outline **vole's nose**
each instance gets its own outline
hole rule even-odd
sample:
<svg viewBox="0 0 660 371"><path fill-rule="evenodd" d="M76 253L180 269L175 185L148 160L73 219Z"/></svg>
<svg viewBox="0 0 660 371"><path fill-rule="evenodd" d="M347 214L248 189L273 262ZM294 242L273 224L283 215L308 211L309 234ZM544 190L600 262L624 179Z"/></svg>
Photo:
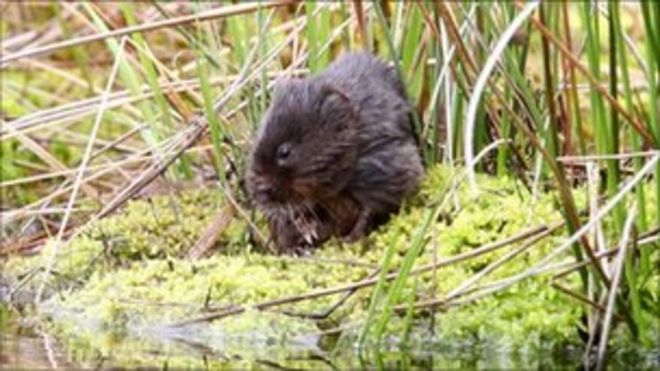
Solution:
<svg viewBox="0 0 660 371"><path fill-rule="evenodd" d="M274 202L278 201L280 198L280 193L276 187L272 185L268 184L265 184L260 187L259 191L263 198L267 200L267 201Z"/></svg>
<svg viewBox="0 0 660 371"><path fill-rule="evenodd" d="M266 186L262 191L265 196L269 199L275 199L277 194L276 188L272 186Z"/></svg>

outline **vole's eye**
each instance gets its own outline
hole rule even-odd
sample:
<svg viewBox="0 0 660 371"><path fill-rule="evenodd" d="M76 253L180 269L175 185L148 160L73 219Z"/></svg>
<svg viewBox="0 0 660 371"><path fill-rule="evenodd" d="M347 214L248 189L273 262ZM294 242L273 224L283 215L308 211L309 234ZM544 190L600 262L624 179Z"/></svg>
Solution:
<svg viewBox="0 0 660 371"><path fill-rule="evenodd" d="M291 144L287 142L285 142L278 147L276 154L276 159L279 166L286 166L291 153Z"/></svg>

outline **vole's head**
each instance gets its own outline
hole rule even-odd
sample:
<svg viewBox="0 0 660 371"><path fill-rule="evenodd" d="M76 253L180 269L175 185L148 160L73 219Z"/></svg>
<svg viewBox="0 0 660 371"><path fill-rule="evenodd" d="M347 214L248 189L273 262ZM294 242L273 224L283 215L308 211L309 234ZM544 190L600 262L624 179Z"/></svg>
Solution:
<svg viewBox="0 0 660 371"><path fill-rule="evenodd" d="M312 200L323 195L339 192L346 184L354 167L356 155L356 139L357 113L349 98L330 84L312 80L287 80L277 84L271 105L263 121L252 149L247 175L247 184L250 195L261 206L272 206L293 204L306 200Z"/></svg>

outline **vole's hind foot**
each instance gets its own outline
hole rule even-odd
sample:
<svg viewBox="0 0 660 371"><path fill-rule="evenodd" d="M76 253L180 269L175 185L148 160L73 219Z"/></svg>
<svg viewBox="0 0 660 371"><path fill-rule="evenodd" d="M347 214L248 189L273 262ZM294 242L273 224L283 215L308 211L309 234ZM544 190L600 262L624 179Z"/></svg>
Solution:
<svg viewBox="0 0 660 371"><path fill-rule="evenodd" d="M357 220L351 231L346 235L342 237L342 241L348 243L352 243L356 242L362 238L366 233L369 229L372 212L369 208L365 208L361 210Z"/></svg>

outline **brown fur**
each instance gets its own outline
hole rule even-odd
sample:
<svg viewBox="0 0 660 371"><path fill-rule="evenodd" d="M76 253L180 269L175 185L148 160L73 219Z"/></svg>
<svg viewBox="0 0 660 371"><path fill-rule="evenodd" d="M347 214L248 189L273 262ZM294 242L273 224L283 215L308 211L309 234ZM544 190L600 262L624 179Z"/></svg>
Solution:
<svg viewBox="0 0 660 371"><path fill-rule="evenodd" d="M297 252L319 244L333 236L339 236L351 241L356 240L387 219L390 214L398 209L404 197L416 188L423 174L423 170L412 129L411 110L402 85L394 70L371 54L347 54L332 63L324 73L302 80L294 79L278 83L273 100L260 129L251 153L246 178L249 195L265 214L274 240L279 250L285 252Z"/></svg>

